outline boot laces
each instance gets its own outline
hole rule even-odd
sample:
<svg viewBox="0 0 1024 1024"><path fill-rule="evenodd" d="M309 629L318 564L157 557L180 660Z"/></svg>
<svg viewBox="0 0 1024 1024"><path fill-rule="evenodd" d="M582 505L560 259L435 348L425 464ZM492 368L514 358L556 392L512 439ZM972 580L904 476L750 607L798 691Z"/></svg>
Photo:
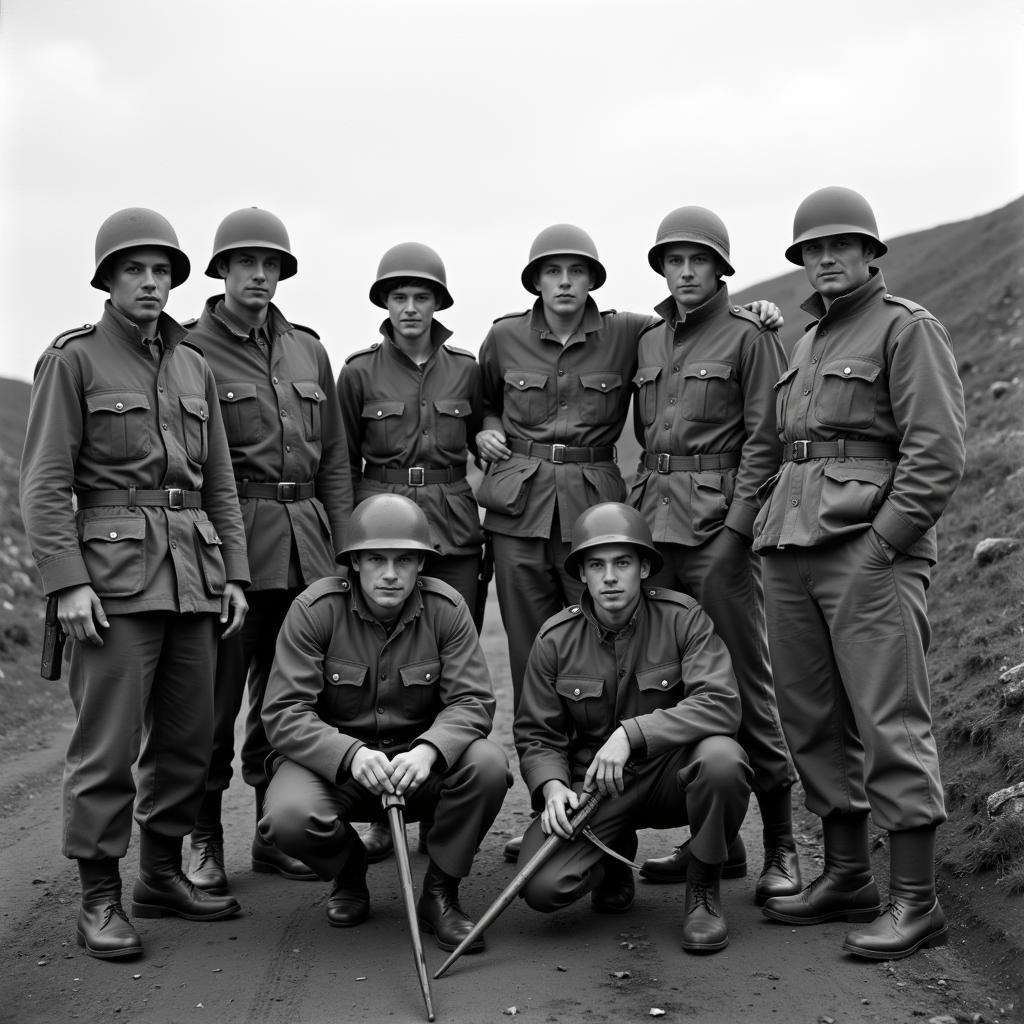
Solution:
<svg viewBox="0 0 1024 1024"><path fill-rule="evenodd" d="M208 861L212 860L217 867L223 869L224 867L224 860L223 849L219 844L212 842L207 842L202 845L199 850L200 854L199 868L202 869Z"/></svg>
<svg viewBox="0 0 1024 1024"><path fill-rule="evenodd" d="M127 924L128 920L125 912L119 900L108 903L104 908L101 929L107 927L112 919L115 915L120 918Z"/></svg>
<svg viewBox="0 0 1024 1024"><path fill-rule="evenodd" d="M714 916L718 916L717 909L714 904L713 893L712 887L699 882L690 882L690 891L693 904L691 911L700 906L708 913Z"/></svg>
<svg viewBox="0 0 1024 1024"><path fill-rule="evenodd" d="M780 846L766 848L765 853L763 871L767 871L773 867L781 871L786 871L786 849Z"/></svg>

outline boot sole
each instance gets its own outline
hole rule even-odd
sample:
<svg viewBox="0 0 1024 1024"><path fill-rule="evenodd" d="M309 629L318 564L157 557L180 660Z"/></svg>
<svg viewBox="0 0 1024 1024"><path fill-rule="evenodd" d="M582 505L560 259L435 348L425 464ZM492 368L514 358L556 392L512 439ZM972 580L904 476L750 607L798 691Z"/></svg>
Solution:
<svg viewBox="0 0 1024 1024"><path fill-rule="evenodd" d="M419 917L418 922L420 929L433 936L436 945L441 949L447 952L451 952L458 948L458 943L449 943L441 939L434 928L430 923ZM483 936L481 936L464 951L464 954L476 954L484 951L485 947L485 942Z"/></svg>
<svg viewBox="0 0 1024 1024"><path fill-rule="evenodd" d="M948 928L944 926L923 938L910 947L900 950L882 951L856 947L844 942L842 949L855 956L874 961L886 961L902 959L912 955L922 948L937 947L946 945L948 941Z"/></svg>
<svg viewBox="0 0 1024 1024"><path fill-rule="evenodd" d="M681 874L662 874L650 873L641 867L639 874L646 882L661 884L682 884L686 882L685 872ZM732 864L726 863L723 867L721 879L741 879L746 877L748 872L747 862L737 863Z"/></svg>
<svg viewBox="0 0 1024 1024"><path fill-rule="evenodd" d="M808 925L814 925L836 921L845 921L853 923L866 923L874 921L881 912L881 903L871 908L861 908L827 913L808 917L783 914L762 906L762 914L769 919L778 922L797 926Z"/></svg>
<svg viewBox="0 0 1024 1024"><path fill-rule="evenodd" d="M317 875L311 871L300 873L287 871L270 862L253 859L250 864L254 873L276 874L289 880L302 881L315 881L319 880ZM207 892L220 895L227 895L227 890L220 892L208 888Z"/></svg>
<svg viewBox="0 0 1024 1024"><path fill-rule="evenodd" d="M681 948L686 952L698 955L704 955L718 952L726 948L730 942L727 936L726 938L718 943L710 943L704 944L681 942Z"/></svg>
<svg viewBox="0 0 1024 1024"><path fill-rule="evenodd" d="M195 914L176 908L159 905L141 903L133 901L132 906L132 915L139 918L152 919L166 917L176 917L191 921L199 922L221 920L235 915L240 912L241 908L238 904L213 913Z"/></svg>
<svg viewBox="0 0 1024 1024"><path fill-rule="evenodd" d="M77 945L83 948L90 956L100 959L125 959L141 955L143 951L142 945L138 946L108 950L98 950L89 946L83 934L76 930L76 937Z"/></svg>

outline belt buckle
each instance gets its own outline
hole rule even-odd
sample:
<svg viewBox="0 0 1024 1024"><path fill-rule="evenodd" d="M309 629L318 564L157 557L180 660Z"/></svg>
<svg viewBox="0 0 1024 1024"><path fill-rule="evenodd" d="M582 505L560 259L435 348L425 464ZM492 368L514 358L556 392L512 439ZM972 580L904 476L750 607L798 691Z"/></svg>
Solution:
<svg viewBox="0 0 1024 1024"><path fill-rule="evenodd" d="M656 470L659 474L666 474L670 472L670 459L671 457L669 453L658 453L656 456L657 459Z"/></svg>
<svg viewBox="0 0 1024 1024"><path fill-rule="evenodd" d="M551 462L555 464L564 464L565 460L566 444L551 444Z"/></svg>
<svg viewBox="0 0 1024 1024"><path fill-rule="evenodd" d="M425 469L422 467L410 467L407 472L408 486L415 487L422 487L425 483Z"/></svg>
<svg viewBox="0 0 1024 1024"><path fill-rule="evenodd" d="M297 497L297 482L279 482L276 486L276 500L285 503L290 503L295 501Z"/></svg>
<svg viewBox="0 0 1024 1024"><path fill-rule="evenodd" d="M182 488L171 488L166 490L168 503L167 507L170 509L182 509L185 507L184 502L184 492Z"/></svg>
<svg viewBox="0 0 1024 1024"><path fill-rule="evenodd" d="M809 457L809 446L810 442L807 440L798 440L790 443L790 455L791 461L798 462L806 461Z"/></svg>

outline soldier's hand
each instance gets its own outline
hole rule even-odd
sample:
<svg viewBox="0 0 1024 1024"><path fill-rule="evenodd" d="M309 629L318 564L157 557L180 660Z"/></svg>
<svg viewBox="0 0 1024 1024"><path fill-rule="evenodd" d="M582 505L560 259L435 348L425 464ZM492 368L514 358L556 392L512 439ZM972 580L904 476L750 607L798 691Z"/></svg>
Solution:
<svg viewBox="0 0 1024 1024"><path fill-rule="evenodd" d="M395 788L391 781L393 766L388 757L381 751L364 746L359 749L353 757L351 768L351 777L370 792L378 796L385 792L394 794Z"/></svg>
<svg viewBox="0 0 1024 1024"><path fill-rule="evenodd" d="M221 635L222 639L235 635L242 629L248 610L248 605L241 586L237 583L229 582L225 586L221 601L220 623L228 623L230 615L230 623Z"/></svg>
<svg viewBox="0 0 1024 1024"><path fill-rule="evenodd" d="M765 327L777 330L783 326L785 322L780 309L776 304L767 300L755 300L744 307L758 317Z"/></svg>
<svg viewBox="0 0 1024 1024"><path fill-rule="evenodd" d="M414 792L427 778L438 757L438 750L429 743L419 743L407 752L396 755L391 761L392 767L391 781L397 794L402 795Z"/></svg>
<svg viewBox="0 0 1024 1024"><path fill-rule="evenodd" d="M86 641L97 646L103 646L103 641L96 627L109 628L109 624L97 594L88 583L60 591L58 595L57 614L61 626L67 636L80 641Z"/></svg>
<svg viewBox="0 0 1024 1024"><path fill-rule="evenodd" d="M540 815L542 831L547 835L555 834L567 839L571 838L571 827L567 811L576 809L580 802L580 796L559 781L552 780L545 784L543 791L546 805Z"/></svg>
<svg viewBox="0 0 1024 1024"><path fill-rule="evenodd" d="M512 453L506 443L506 437L501 431L493 429L486 429L479 432L476 436L477 451L480 457L491 462L501 461L509 458Z"/></svg>
<svg viewBox="0 0 1024 1024"><path fill-rule="evenodd" d="M623 771L631 753L629 742L624 729L619 725L595 755L588 769L584 782L584 789L589 791L595 789L604 796L615 796L624 792Z"/></svg>

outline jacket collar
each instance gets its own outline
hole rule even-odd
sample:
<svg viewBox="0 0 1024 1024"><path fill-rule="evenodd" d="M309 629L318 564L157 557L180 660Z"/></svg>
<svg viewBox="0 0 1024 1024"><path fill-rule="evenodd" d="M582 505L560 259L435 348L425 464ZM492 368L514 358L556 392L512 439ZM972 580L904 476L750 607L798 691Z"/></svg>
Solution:
<svg viewBox="0 0 1024 1024"><path fill-rule="evenodd" d="M140 346L147 342L138 326L113 306L108 298L104 305L104 311L101 322L105 327L125 340ZM158 319L157 334L166 350L170 350L187 335L187 331L176 321L162 311Z"/></svg>
<svg viewBox="0 0 1024 1024"><path fill-rule="evenodd" d="M431 325L430 336L431 347L435 353L454 333L434 317ZM385 345L393 354L408 358L395 341L392 324L389 317L380 324L380 332L385 340Z"/></svg>
<svg viewBox="0 0 1024 1024"><path fill-rule="evenodd" d="M204 307L204 314L221 326L228 333L241 340L247 340L253 330L230 313L225 304L223 295L214 295L206 300ZM291 324L274 304L270 302L266 321L261 329L269 340L293 329Z"/></svg>
<svg viewBox="0 0 1024 1024"><path fill-rule="evenodd" d="M671 296L664 300L655 307L655 312L660 316L673 328L677 329L684 324L696 325L710 319L727 308L730 303L728 288L722 281L718 288L703 304L689 311L684 315L680 315L675 299Z"/></svg>
<svg viewBox="0 0 1024 1024"><path fill-rule="evenodd" d="M585 303L583 315L579 328L585 334L593 333L601 329L603 322L600 311L591 296L588 295ZM535 302L532 310L530 326L532 330L544 335L553 335L547 322L544 312L543 301L538 298Z"/></svg>
<svg viewBox="0 0 1024 1024"><path fill-rule="evenodd" d="M639 599L633 614L628 622L621 628L617 630L611 629L600 622L596 615L592 598L589 592L585 590L581 598L580 607L585 618L596 633L601 643L610 644L620 638L626 639L635 633L640 623L646 614L646 603L642 586Z"/></svg>
<svg viewBox="0 0 1024 1024"><path fill-rule="evenodd" d="M854 316L867 307L875 303L879 297L887 291L881 271L877 268L870 267L868 280L862 285L850 292L836 298L827 310L820 294L816 292L799 307L813 317L815 323L826 319L830 322Z"/></svg>
<svg viewBox="0 0 1024 1024"><path fill-rule="evenodd" d="M378 625L384 630L384 625L373 613L369 608L366 598L362 590L358 572L352 569L349 577L352 597L351 610L366 622ZM419 577L417 583L412 592L402 606L393 622L392 634L418 617L423 609L423 603L420 588Z"/></svg>

